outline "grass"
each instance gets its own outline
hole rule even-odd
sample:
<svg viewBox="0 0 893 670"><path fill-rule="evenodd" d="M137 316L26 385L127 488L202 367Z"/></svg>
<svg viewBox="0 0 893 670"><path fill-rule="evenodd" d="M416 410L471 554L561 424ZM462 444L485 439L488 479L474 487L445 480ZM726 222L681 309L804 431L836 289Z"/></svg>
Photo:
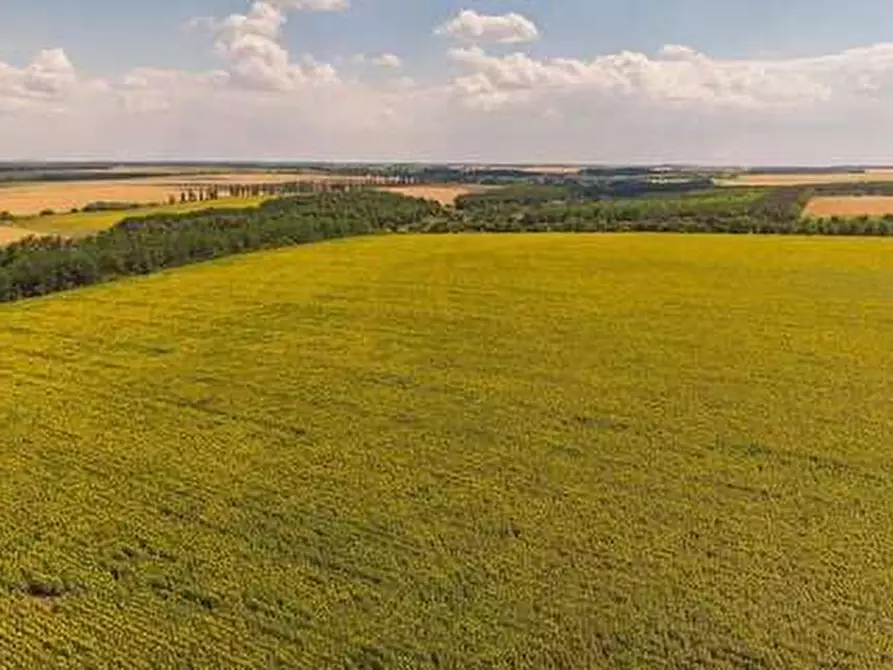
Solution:
<svg viewBox="0 0 893 670"><path fill-rule="evenodd" d="M213 207L230 208L248 207L258 205L270 198L265 197L227 198L215 201L193 202L143 207L122 211L83 212L59 214L37 217L24 217L16 219L15 223L19 227L42 234L76 238L87 236L112 227L126 218L171 213L184 213L208 209Z"/></svg>
<svg viewBox="0 0 893 670"><path fill-rule="evenodd" d="M649 235L587 236L546 235L378 237L258 254L0 308L0 426L0 666L416 668L790 668L890 666L893 611L893 461L890 398L893 393L893 248L883 240Z"/></svg>

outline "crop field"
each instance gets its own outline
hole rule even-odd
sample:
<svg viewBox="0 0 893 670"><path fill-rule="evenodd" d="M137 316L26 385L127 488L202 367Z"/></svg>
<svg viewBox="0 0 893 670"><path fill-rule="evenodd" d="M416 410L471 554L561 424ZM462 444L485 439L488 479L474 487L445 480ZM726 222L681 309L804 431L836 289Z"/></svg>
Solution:
<svg viewBox="0 0 893 670"><path fill-rule="evenodd" d="M125 180L70 182L53 183L39 182L0 187L0 211L7 211L15 215L32 215L47 209L58 211L68 211L94 202L105 201L145 203L166 201L170 196L178 197L181 191L173 186L141 179L139 180Z"/></svg>
<svg viewBox="0 0 893 670"><path fill-rule="evenodd" d="M452 186L418 185L409 185L411 186L387 187L380 189L385 191L411 197L427 199L436 201L443 205L453 205L459 197L487 191L489 188L485 186L463 185Z"/></svg>
<svg viewBox="0 0 893 670"><path fill-rule="evenodd" d="M0 246L11 244L29 236L40 235L37 231L29 230L21 228L3 225L0 225Z"/></svg>
<svg viewBox="0 0 893 670"><path fill-rule="evenodd" d="M126 210L68 213L21 219L15 224L38 234L57 235L72 238L84 237L112 227L126 218L168 213L184 213L212 208L238 208L258 205L269 198L262 196L243 198L226 198L212 201L180 203L153 207L143 207Z"/></svg>
<svg viewBox="0 0 893 670"><path fill-rule="evenodd" d="M325 181L337 178L317 175L249 172L245 173L189 173L175 176L153 177L143 177L132 179L112 179L105 181L37 182L6 185L0 184L0 212L6 211L18 216L32 215L48 209L58 212L65 212L97 202L164 203L171 197L178 198L184 188L204 186L218 186L225 192L227 185L237 184L244 185L277 184L304 181Z"/></svg>
<svg viewBox="0 0 893 670"><path fill-rule="evenodd" d="M0 474L0 667L615 668L876 668L893 666L893 413L893 247L887 240L654 235L381 235L252 255L0 307Z"/></svg>
<svg viewBox="0 0 893 670"><path fill-rule="evenodd" d="M875 169L861 172L816 173L805 173L801 174L789 173L769 173L765 174L757 173L744 174L728 179L716 179L717 185L726 186L772 187L830 184L883 183L893 182L893 170L885 169Z"/></svg>
<svg viewBox="0 0 893 670"><path fill-rule="evenodd" d="M805 215L820 218L836 216L843 217L874 216L881 216L893 214L893 197L887 196L843 196L841 197L818 197L811 199L805 210Z"/></svg>

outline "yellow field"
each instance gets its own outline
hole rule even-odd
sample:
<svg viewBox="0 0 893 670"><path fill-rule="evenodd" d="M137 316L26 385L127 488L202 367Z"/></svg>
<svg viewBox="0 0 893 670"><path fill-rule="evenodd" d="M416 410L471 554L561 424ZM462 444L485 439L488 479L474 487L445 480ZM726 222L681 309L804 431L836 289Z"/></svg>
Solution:
<svg viewBox="0 0 893 670"><path fill-rule="evenodd" d="M257 206L269 199L267 196L246 198L227 198L211 201L185 203L139 208L128 210L97 212L83 212L19 219L15 222L17 226L40 234L57 235L74 238L81 237L110 228L126 218L168 213L184 213L212 208L236 208Z"/></svg>
<svg viewBox="0 0 893 670"><path fill-rule="evenodd" d="M776 238L755 236L519 235L384 235L249 255L0 307L0 668L265 668L453 670L635 668L890 668L891 664L893 513L893 328L893 245L888 240Z"/></svg>
<svg viewBox="0 0 893 670"><path fill-rule="evenodd" d="M728 179L716 179L717 186L752 186L756 187L771 186L791 186L848 183L883 182L893 182L893 170L869 170L862 173L840 173L818 174L807 173L801 174L744 174Z"/></svg>
<svg viewBox="0 0 893 670"><path fill-rule="evenodd" d="M817 197L810 200L804 212L805 215L817 218L826 218L834 216L844 217L873 216L881 216L893 213L893 197L875 196L846 196L842 197Z"/></svg>

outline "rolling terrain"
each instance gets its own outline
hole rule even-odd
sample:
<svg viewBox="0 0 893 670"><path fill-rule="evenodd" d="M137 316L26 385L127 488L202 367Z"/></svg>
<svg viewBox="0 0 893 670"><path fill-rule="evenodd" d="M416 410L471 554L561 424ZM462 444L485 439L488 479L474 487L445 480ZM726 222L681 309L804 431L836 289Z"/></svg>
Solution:
<svg viewBox="0 0 893 670"><path fill-rule="evenodd" d="M893 421L888 408L893 389L893 255L887 240L653 235L380 236L260 253L0 307L0 425L0 641L0 667L186 666L355 668L882 667L893 663L893 579L888 566L893 543Z"/></svg>

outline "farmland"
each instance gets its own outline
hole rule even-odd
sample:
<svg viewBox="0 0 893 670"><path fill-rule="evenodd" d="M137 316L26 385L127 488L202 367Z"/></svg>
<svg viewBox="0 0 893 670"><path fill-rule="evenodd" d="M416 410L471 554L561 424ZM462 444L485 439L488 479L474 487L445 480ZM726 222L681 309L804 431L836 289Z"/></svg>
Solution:
<svg viewBox="0 0 893 670"><path fill-rule="evenodd" d="M630 667L883 667L892 664L893 587L888 558L893 545L893 422L887 404L893 390L893 255L887 240L700 236L519 234L500 236L382 236L250 255L52 297L0 306L1 351L0 450L0 667L193 665L214 667L547 668Z"/></svg>
<svg viewBox="0 0 893 670"><path fill-rule="evenodd" d="M39 232L11 226L0 225L0 246L11 244L29 236L42 234Z"/></svg>
<svg viewBox="0 0 893 670"><path fill-rule="evenodd" d="M250 197L246 198L226 198L210 202L192 202L119 210L57 214L19 219L15 224L37 234L56 235L72 238L84 237L109 228L126 218L150 216L160 214L180 214L203 210L210 207L219 208L240 208L258 205L268 198L262 197Z"/></svg>
<svg viewBox="0 0 893 670"><path fill-rule="evenodd" d="M184 174L86 181L45 181L0 183L0 212L7 212L19 216L33 215L46 210L65 212L97 202L109 202L146 204L167 202L172 198L177 199L186 190L210 188L219 189L222 195L233 195L230 191L233 186L249 186L282 185L296 183L354 182L362 183L368 180L365 176L347 177L309 173L289 173L254 171L250 172L221 172L199 173L192 171Z"/></svg>
<svg viewBox="0 0 893 670"><path fill-rule="evenodd" d="M744 173L730 178L718 179L717 183L722 186L757 187L777 187L834 184L885 183L893 183L893 170L887 169L874 169L865 171L815 172L809 172L800 174L787 172L773 173Z"/></svg>
<svg viewBox="0 0 893 670"><path fill-rule="evenodd" d="M842 217L875 216L893 215L893 197L887 196L841 196L837 197L830 196L812 198L805 210L805 215L820 218L835 216Z"/></svg>
<svg viewBox="0 0 893 670"><path fill-rule="evenodd" d="M65 211L82 207L92 202L103 201L146 203L165 202L170 197L179 197L180 190L171 185L156 183L150 180L127 181L46 183L37 182L33 183L0 187L0 211L6 211L16 215L31 215L44 210Z"/></svg>
<svg viewBox="0 0 893 670"><path fill-rule="evenodd" d="M436 186L432 185L409 185L411 186L393 187L386 187L381 190L411 197L433 200L443 205L453 205L457 199L463 196L482 192L487 188L464 185L457 186L441 185Z"/></svg>

